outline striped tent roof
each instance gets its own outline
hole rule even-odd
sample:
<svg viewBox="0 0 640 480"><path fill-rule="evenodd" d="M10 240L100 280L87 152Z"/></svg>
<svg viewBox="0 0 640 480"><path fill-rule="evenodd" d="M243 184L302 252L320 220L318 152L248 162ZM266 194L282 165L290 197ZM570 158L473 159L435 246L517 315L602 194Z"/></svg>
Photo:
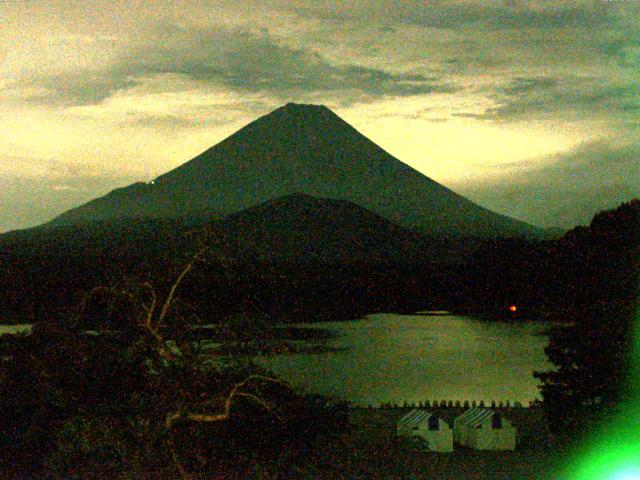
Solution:
<svg viewBox="0 0 640 480"><path fill-rule="evenodd" d="M490 409L482 408L471 408L455 419L456 423L459 423L471 426L475 428L482 424L484 420L494 415L495 412Z"/></svg>
<svg viewBox="0 0 640 480"><path fill-rule="evenodd" d="M420 423L429 419L432 415L429 411L423 410L413 409L407 414L401 418L398 422L398 426L402 425L407 427L412 428L416 426Z"/></svg>

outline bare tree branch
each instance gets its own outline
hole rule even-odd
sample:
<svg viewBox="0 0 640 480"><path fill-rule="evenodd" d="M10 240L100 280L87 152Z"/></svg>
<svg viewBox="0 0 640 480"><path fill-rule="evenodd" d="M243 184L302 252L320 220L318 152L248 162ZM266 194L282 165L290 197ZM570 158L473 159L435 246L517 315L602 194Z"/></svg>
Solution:
<svg viewBox="0 0 640 480"><path fill-rule="evenodd" d="M199 250L190 262L186 266L180 274L177 279L172 286L168 295L165 301L157 322L157 325L160 326L165 318L173 301L174 296L177 289L180 285L185 277L191 270L196 262L199 261L206 250L206 248Z"/></svg>
<svg viewBox="0 0 640 480"><path fill-rule="evenodd" d="M150 291L151 297L151 304L148 306L143 303L142 306L147 314L146 321L147 324L150 324L152 319L153 314L156 308L157 302L157 296L154 287L148 282L144 282L141 286L145 288Z"/></svg>
<svg viewBox="0 0 640 480"><path fill-rule="evenodd" d="M166 442L172 457L175 466L183 480L190 480L194 477L188 473L180 461L178 457L177 453L175 449L175 445L172 437L168 435Z"/></svg>
<svg viewBox="0 0 640 480"><path fill-rule="evenodd" d="M167 416L165 422L165 427L170 430L175 422L180 419L198 422L212 422L225 421L229 419L235 397L243 397L250 398L263 407L271 413L282 422L282 419L274 411L272 406L267 402L252 394L239 391L253 380L260 380L269 383L274 383L279 384L291 389L291 385L277 378L254 374L247 377L242 381L235 384L226 398L224 404L224 408L221 413L213 414L186 412L175 412ZM209 401L204 403L210 403Z"/></svg>

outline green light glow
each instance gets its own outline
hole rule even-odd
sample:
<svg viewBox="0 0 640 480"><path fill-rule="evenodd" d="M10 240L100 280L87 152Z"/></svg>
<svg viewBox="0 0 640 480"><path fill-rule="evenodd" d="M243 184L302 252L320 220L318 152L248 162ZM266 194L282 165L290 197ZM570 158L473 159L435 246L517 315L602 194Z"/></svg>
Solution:
<svg viewBox="0 0 640 480"><path fill-rule="evenodd" d="M592 434L592 438L585 444L579 457L573 461L565 471L563 478L570 480L640 480L640 309L636 313L634 344L631 373L628 387L632 393L631 398L627 405L623 405L613 421L605 430Z"/></svg>
<svg viewBox="0 0 640 480"><path fill-rule="evenodd" d="M612 478L612 480L631 480L640 478L640 469L633 467L629 467L631 468L626 468L616 473Z"/></svg>
<svg viewBox="0 0 640 480"><path fill-rule="evenodd" d="M640 479L640 440L618 444L603 439L594 443L579 460L577 466L568 470L568 478L572 480L615 480Z"/></svg>

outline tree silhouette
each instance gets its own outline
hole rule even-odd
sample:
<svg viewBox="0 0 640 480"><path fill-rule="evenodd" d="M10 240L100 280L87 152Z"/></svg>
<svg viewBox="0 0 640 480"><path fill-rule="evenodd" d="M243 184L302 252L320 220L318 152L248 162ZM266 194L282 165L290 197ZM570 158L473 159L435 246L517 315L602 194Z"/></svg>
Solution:
<svg viewBox="0 0 640 480"><path fill-rule="evenodd" d="M640 201L635 200L614 210L603 212L595 216L589 227L572 230L560 241L561 263L565 268L564 277L556 277L556 288L563 293L568 325L553 330L546 352L549 359L555 366L555 370L535 373L542 382L541 392L551 428L555 430L586 431L602 420L626 399L633 338L632 332L635 309L638 305L638 294L640 258Z"/></svg>
<svg viewBox="0 0 640 480"><path fill-rule="evenodd" d="M13 339L4 349L10 358L1 364L0 407L0 457L12 459L4 474L37 477L44 472L52 478L117 478L125 473L134 478L159 478L193 478L221 472L236 460L234 445L252 450L276 447L284 442L308 441L321 430L324 417L311 415L312 410L330 411L325 402L319 404L296 392L286 383L272 376L247 360L219 357L215 352L203 353L189 335L192 325L199 322L191 308L179 298L184 279L206 256L202 249L176 273L175 281L166 287L164 295L148 282L96 288L89 291L74 315L35 325L31 335Z"/></svg>

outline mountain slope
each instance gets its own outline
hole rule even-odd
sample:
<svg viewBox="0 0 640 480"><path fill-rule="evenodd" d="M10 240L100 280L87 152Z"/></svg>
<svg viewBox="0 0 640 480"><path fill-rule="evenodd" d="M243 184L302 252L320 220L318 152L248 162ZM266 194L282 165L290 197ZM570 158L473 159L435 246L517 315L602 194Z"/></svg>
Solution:
<svg viewBox="0 0 640 480"><path fill-rule="evenodd" d="M445 237L427 237L394 224L383 217L348 201L316 198L305 194L292 194L265 202L212 222L195 223L187 219L133 221L129 219L23 230L0 235L0 263L6 274L0 277L0 319L5 322L25 321L32 322L51 317L55 312L71 311L85 292L96 286L117 285L126 280L147 281L166 290L194 252L208 245L211 256L190 273L179 295L207 318L248 308L275 316L285 313L301 318L346 318L371 311L424 306L428 302L444 305L447 278L469 255L470 248L482 242L457 242Z"/></svg>
<svg viewBox="0 0 640 480"><path fill-rule="evenodd" d="M322 199L303 194L293 194L274 199L226 217L218 226L222 241L232 257L247 258L274 261L320 261L324 262L357 261L377 262L402 261L410 258L414 262L425 255L424 246L426 239L417 234L394 224L374 213L347 201Z"/></svg>
<svg viewBox="0 0 640 480"><path fill-rule="evenodd" d="M268 200L294 193L303 193L319 197L347 200L377 213L402 226L430 233L445 233L478 236L536 236L541 230L528 224L494 213L475 204L425 176L395 158L366 138L324 106L288 104L258 119L190 161L147 184L139 183L120 189L61 215L52 221L53 226L130 217L168 218L172 217L206 215L222 217Z"/></svg>
<svg viewBox="0 0 640 480"><path fill-rule="evenodd" d="M209 232L218 252L233 260L233 279L224 289L224 301L243 306L254 312L279 318L283 314L299 321L303 318L349 318L373 311L396 311L415 308L426 304L443 305L446 289L443 276L450 276L460 260L468 256L467 243L425 236L396 225L379 215L348 201L316 198L305 194L293 194L274 199L225 217L222 221L211 224ZM219 274L215 265L194 274L199 279L194 283L204 285ZM188 299L194 305L211 295L203 291Z"/></svg>

